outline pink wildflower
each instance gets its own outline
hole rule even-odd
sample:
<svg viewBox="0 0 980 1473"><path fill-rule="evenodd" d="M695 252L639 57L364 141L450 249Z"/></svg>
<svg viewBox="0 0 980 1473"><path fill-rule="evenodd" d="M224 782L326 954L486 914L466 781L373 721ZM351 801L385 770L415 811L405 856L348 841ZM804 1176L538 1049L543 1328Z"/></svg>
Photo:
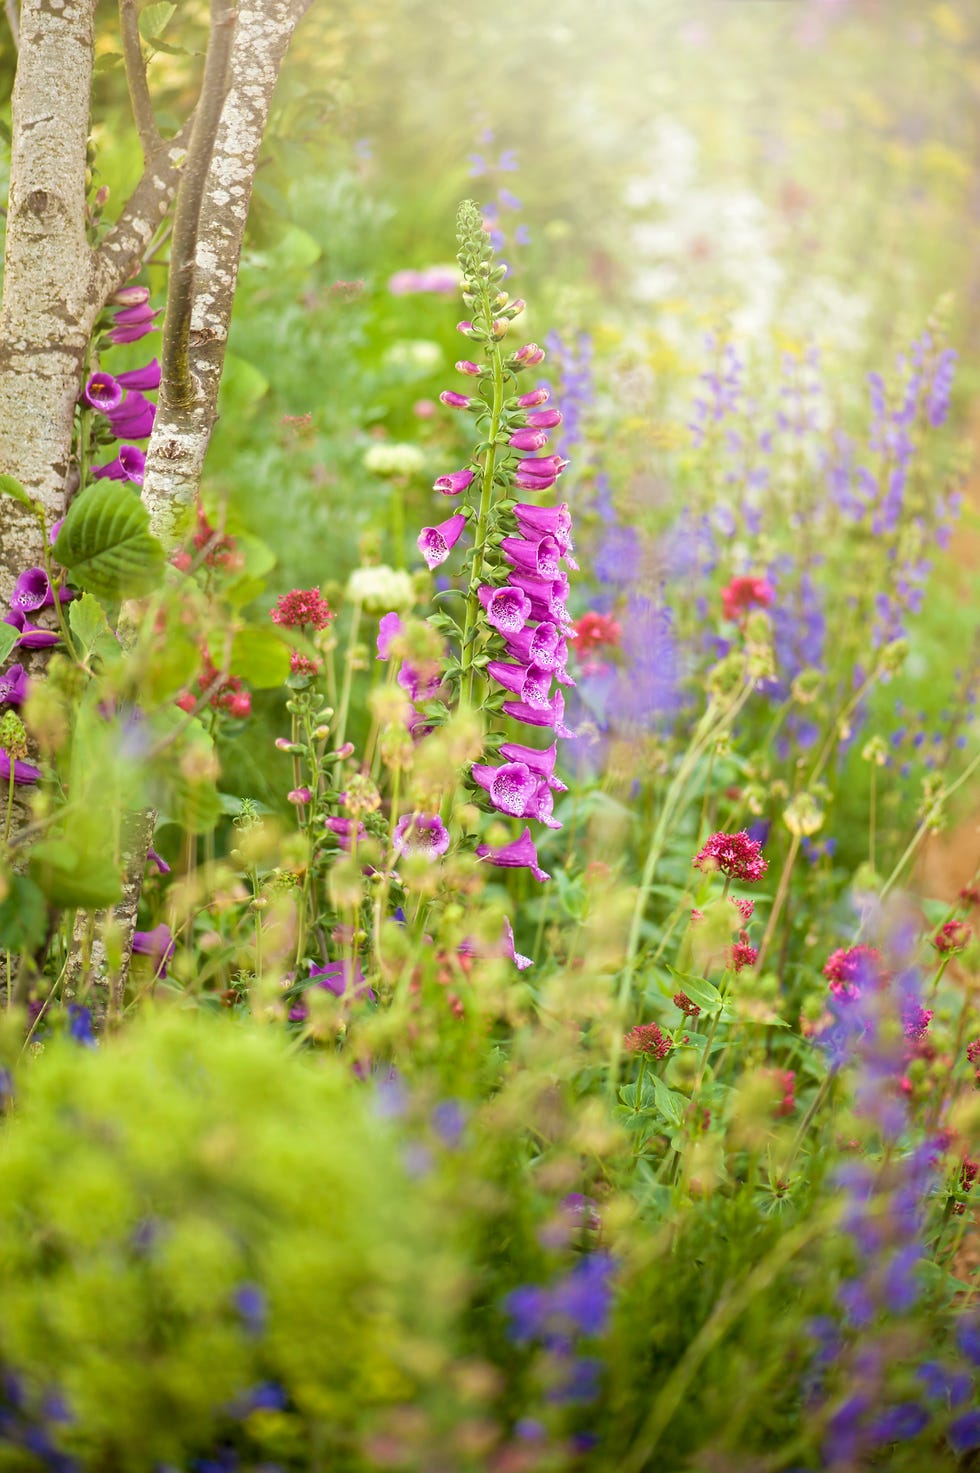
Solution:
<svg viewBox="0 0 980 1473"><path fill-rule="evenodd" d="M750 838L745 830L734 834L714 833L693 860L694 866L707 872L719 871L728 877L746 882L755 882L765 874L768 867L767 861L762 857L760 842Z"/></svg>
<svg viewBox="0 0 980 1473"><path fill-rule="evenodd" d="M273 622L285 627L299 627L308 625L316 629L324 629L334 617L328 603L322 596L319 589L305 590L295 589L280 596L275 608L269 612Z"/></svg>

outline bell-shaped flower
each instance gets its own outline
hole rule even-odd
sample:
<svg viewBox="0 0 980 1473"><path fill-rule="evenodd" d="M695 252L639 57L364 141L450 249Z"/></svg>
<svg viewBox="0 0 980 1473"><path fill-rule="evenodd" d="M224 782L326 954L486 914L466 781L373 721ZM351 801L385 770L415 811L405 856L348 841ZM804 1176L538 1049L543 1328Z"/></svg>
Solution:
<svg viewBox="0 0 980 1473"><path fill-rule="evenodd" d="M490 660L486 668L488 675L518 696L521 701L536 705L546 705L549 697L552 677L551 672L535 666L526 666L502 661Z"/></svg>
<svg viewBox="0 0 980 1473"><path fill-rule="evenodd" d="M537 786L534 793L528 803L524 816L532 818L550 828L554 830L561 829L563 825L553 817L553 798L552 791L547 781L541 781Z"/></svg>
<svg viewBox="0 0 980 1473"><path fill-rule="evenodd" d="M509 762L498 768L484 764L474 764L471 769L471 779L487 792L494 807L500 811L515 817L525 817L527 805L536 792L538 780L523 762Z"/></svg>
<svg viewBox="0 0 980 1473"><path fill-rule="evenodd" d="M474 471L470 469L465 469L439 477L433 484L433 489L444 495L455 496L466 490L474 479Z"/></svg>
<svg viewBox="0 0 980 1473"><path fill-rule="evenodd" d="M504 958L513 961L519 971L525 970L533 964L532 959L516 951L516 945L512 925L506 916L503 921L501 939L496 943L483 941L468 937L460 943L459 950L461 954L483 958Z"/></svg>
<svg viewBox="0 0 980 1473"><path fill-rule="evenodd" d="M144 439L151 434L156 413L156 406L137 391L129 391L119 408L108 416L111 428L117 439L123 440Z"/></svg>
<svg viewBox="0 0 980 1473"><path fill-rule="evenodd" d="M118 456L111 461L97 466L90 467L89 474L93 479L102 479L123 480L127 479L126 473Z"/></svg>
<svg viewBox="0 0 980 1473"><path fill-rule="evenodd" d="M551 396L548 387L541 386L518 397L515 403L522 408L535 408L547 402Z"/></svg>
<svg viewBox="0 0 980 1473"><path fill-rule="evenodd" d="M41 774L40 770L32 764L16 759L13 764L14 785L28 785L36 783L40 778ZM10 758L4 750L0 748L0 789L9 784L11 772L11 765Z"/></svg>
<svg viewBox="0 0 980 1473"><path fill-rule="evenodd" d="M543 705L524 701L504 702L502 708L504 713L525 724L536 726L553 728L557 736L566 739L573 739L577 734L564 725L564 699L561 692L556 692L550 701Z"/></svg>
<svg viewBox="0 0 980 1473"><path fill-rule="evenodd" d="M367 839L367 830L363 822L349 818L329 816L324 821L325 828L336 837L341 849L349 852L355 833L358 844Z"/></svg>
<svg viewBox="0 0 980 1473"><path fill-rule="evenodd" d="M514 515L522 536L532 539L549 535L555 539L562 555L572 547L571 531L572 527L571 517L566 502L554 507L539 507L531 504L519 503L514 506Z"/></svg>
<svg viewBox="0 0 980 1473"><path fill-rule="evenodd" d="M60 642L60 635L54 631L38 628L30 623L21 609L12 609L2 620L20 632L14 648L37 649L50 647Z"/></svg>
<svg viewBox="0 0 980 1473"><path fill-rule="evenodd" d="M521 589L508 584L498 588L483 585L478 590L480 601L486 612L488 623L506 637L512 637L523 629L531 615L532 599Z"/></svg>
<svg viewBox="0 0 980 1473"><path fill-rule="evenodd" d="M549 456L542 456L519 459L518 464L518 470L524 474L541 479L559 476L569 463L559 455L554 454Z"/></svg>
<svg viewBox="0 0 980 1473"><path fill-rule="evenodd" d="M116 375L116 382L124 388L135 390L155 390L159 387L161 380L161 367L158 359L154 357L145 367L124 372Z"/></svg>
<svg viewBox="0 0 980 1473"><path fill-rule="evenodd" d="M551 788L559 792L567 792L567 786L554 776L554 771L557 754L557 743L552 743L551 747L545 749L533 748L517 743L506 742L501 745L499 754L509 761L522 763L527 766L531 773L546 781Z"/></svg>
<svg viewBox="0 0 980 1473"><path fill-rule="evenodd" d="M122 307L114 312L114 322L119 325L130 326L153 321L159 315L160 309L153 309L146 300L133 305Z"/></svg>
<svg viewBox="0 0 980 1473"><path fill-rule="evenodd" d="M515 635L505 635L508 653L528 665L535 665L542 669L554 672L563 667L567 656L567 645L556 625L548 620L534 627L527 626Z"/></svg>
<svg viewBox="0 0 980 1473"><path fill-rule="evenodd" d="M91 375L85 386L82 398L87 405L107 415L122 403L124 395L124 388L118 379L109 374L100 372Z"/></svg>
<svg viewBox="0 0 980 1473"><path fill-rule="evenodd" d="M572 625L565 601L569 591L568 579L563 575L554 579L545 579L516 570L510 575L510 584L524 591L531 602L530 618L544 622L555 622L564 633L571 631Z"/></svg>
<svg viewBox="0 0 980 1473"><path fill-rule="evenodd" d="M547 535L531 540L520 537L505 537L500 545L504 555L511 564L522 571L538 577L553 579L559 577L559 547L555 538Z"/></svg>
<svg viewBox="0 0 980 1473"><path fill-rule="evenodd" d="M126 285L112 294L110 300L115 306L124 307L140 306L148 302L151 291L147 285Z"/></svg>
<svg viewBox="0 0 980 1473"><path fill-rule="evenodd" d="M526 422L529 427L540 429L550 429L558 426L562 423L563 415L556 407L529 413L526 417Z"/></svg>
<svg viewBox="0 0 980 1473"><path fill-rule="evenodd" d="M458 513L434 527L425 527L417 539L417 545L430 571L445 561L458 540L465 526L466 518L463 513Z"/></svg>
<svg viewBox="0 0 980 1473"><path fill-rule="evenodd" d="M379 622L379 630L377 638L377 659L386 660L390 657L392 641L402 633L403 627L402 621L397 612L390 612L381 618Z"/></svg>
<svg viewBox="0 0 980 1473"><path fill-rule="evenodd" d="M139 485L143 485L146 462L146 456L138 447L131 445L124 445L120 447L118 462L122 470L125 479Z"/></svg>
<svg viewBox="0 0 980 1473"><path fill-rule="evenodd" d="M20 574L14 586L10 603L12 612L33 613L43 608L54 606L55 596L46 571L40 567L33 567ZM74 596L70 590L59 589L60 602L67 602Z"/></svg>
<svg viewBox="0 0 980 1473"><path fill-rule="evenodd" d="M539 882L547 881L551 876L538 865L536 849L529 828L525 828L520 837L509 844L494 849L485 844L478 846L476 852L478 857L495 866L501 867L528 868Z"/></svg>
<svg viewBox="0 0 980 1473"><path fill-rule="evenodd" d="M545 430L540 428L526 427L514 432L509 438L508 443L511 448L524 452L539 451L547 445L549 437Z"/></svg>
<svg viewBox="0 0 980 1473"><path fill-rule="evenodd" d="M359 962L352 964L349 958L321 965L310 963L310 977L316 980L316 985L339 998L347 995L352 998L365 997L372 1001L376 999L373 990L368 986Z"/></svg>
<svg viewBox="0 0 980 1473"><path fill-rule="evenodd" d="M445 854L450 845L450 835L438 814L410 813L403 816L395 826L392 842L396 854L406 856L421 855L433 860Z"/></svg>
<svg viewBox="0 0 980 1473"><path fill-rule="evenodd" d="M513 928L509 918L505 916L503 922L503 941L504 955L513 960L518 970L523 971L533 965L532 958L517 952Z"/></svg>
<svg viewBox="0 0 980 1473"><path fill-rule="evenodd" d="M154 329L152 321L145 321L134 324L114 326L108 333L109 341L114 345L123 345L137 342Z"/></svg>
<svg viewBox="0 0 980 1473"><path fill-rule="evenodd" d="M17 662L0 675L0 705L20 706L26 698L28 691L28 680L22 665Z"/></svg>
<svg viewBox="0 0 980 1473"><path fill-rule="evenodd" d="M162 978L167 976L167 963L174 950L175 945L170 928L164 922L147 932L135 931L133 935L132 950L134 954L146 955L155 960L155 975Z"/></svg>

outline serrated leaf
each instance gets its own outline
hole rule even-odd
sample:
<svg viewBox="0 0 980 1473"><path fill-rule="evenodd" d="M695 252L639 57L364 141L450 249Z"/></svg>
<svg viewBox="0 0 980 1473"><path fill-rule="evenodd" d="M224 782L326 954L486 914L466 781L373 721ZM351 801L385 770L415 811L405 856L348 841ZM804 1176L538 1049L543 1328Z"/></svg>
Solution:
<svg viewBox="0 0 980 1473"><path fill-rule="evenodd" d="M158 0L158 2L145 7L140 14L138 23L139 31L144 40L151 44L163 33L176 11L176 5L168 0Z"/></svg>
<svg viewBox="0 0 980 1473"><path fill-rule="evenodd" d="M230 673L247 680L254 688L261 689L275 688L282 684L290 673L290 660L289 649L278 634L272 630L260 628L248 628L238 632L233 638L230 663Z"/></svg>
<svg viewBox="0 0 980 1473"><path fill-rule="evenodd" d="M0 949L15 953L35 951L44 942L47 926L47 909L42 891L31 879L23 875L11 875L9 879L9 891L0 905Z"/></svg>
<svg viewBox="0 0 980 1473"><path fill-rule="evenodd" d="M19 637L19 631L12 626L0 621L0 663L5 660L12 651Z"/></svg>
<svg viewBox="0 0 980 1473"><path fill-rule="evenodd" d="M89 487L73 502L59 532L54 548L54 557L72 573L73 580L90 593L107 602L116 602L128 597L139 597L152 591L161 581L165 565L164 547L149 531L149 512L126 482L104 480Z"/></svg>
<svg viewBox="0 0 980 1473"><path fill-rule="evenodd" d="M73 601L69 606L68 615L69 626L79 645L84 656L97 652L101 654L106 651L119 653L119 645L109 626L105 612L98 600L86 592L81 598Z"/></svg>
<svg viewBox="0 0 980 1473"><path fill-rule="evenodd" d="M21 504L37 518L38 512L34 500L20 482L12 476L3 473L0 477L0 491L10 496Z"/></svg>

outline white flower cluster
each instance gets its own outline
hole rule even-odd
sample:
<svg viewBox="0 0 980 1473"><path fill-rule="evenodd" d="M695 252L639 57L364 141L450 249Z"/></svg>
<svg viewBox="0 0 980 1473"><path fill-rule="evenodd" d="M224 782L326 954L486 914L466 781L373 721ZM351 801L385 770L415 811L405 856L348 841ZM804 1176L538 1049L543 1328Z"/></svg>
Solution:
<svg viewBox="0 0 980 1473"><path fill-rule="evenodd" d="M395 570L388 565L382 564L355 569L350 576L344 593L348 602L359 602L368 614L381 614L391 611L409 611L416 602L416 593L413 579L407 572Z"/></svg>
<svg viewBox="0 0 980 1473"><path fill-rule="evenodd" d="M416 446L406 443L379 443L370 447L365 453L362 463L367 470L379 476L411 476L421 472L425 464L425 456Z"/></svg>

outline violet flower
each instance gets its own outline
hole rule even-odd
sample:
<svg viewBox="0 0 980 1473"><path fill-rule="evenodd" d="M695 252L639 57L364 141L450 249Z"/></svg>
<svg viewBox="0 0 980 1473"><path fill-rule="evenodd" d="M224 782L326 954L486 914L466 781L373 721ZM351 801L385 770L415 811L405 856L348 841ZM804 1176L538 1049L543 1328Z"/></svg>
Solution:
<svg viewBox="0 0 980 1473"><path fill-rule="evenodd" d="M531 613L531 600L523 590L507 585L495 589L484 584L478 591L480 601L486 613L488 623L500 633L509 638L519 634L524 628Z"/></svg>
<svg viewBox="0 0 980 1473"><path fill-rule="evenodd" d="M22 665L18 663L9 667L0 677L0 705L20 706L26 698L28 691L28 680Z"/></svg>
<svg viewBox="0 0 980 1473"><path fill-rule="evenodd" d="M560 551L557 541L548 534L536 540L530 540L520 537L507 537L503 539L501 546L504 555L511 564L522 571L538 577L556 579L559 575L559 563Z"/></svg>
<svg viewBox="0 0 980 1473"><path fill-rule="evenodd" d="M474 479L474 472L468 468L439 477L433 484L433 489L444 495L455 496L465 491Z"/></svg>
<svg viewBox="0 0 980 1473"><path fill-rule="evenodd" d="M463 513L458 513L434 527L424 527L417 540L417 545L430 571L445 562L460 536L465 526L466 518Z"/></svg>
<svg viewBox="0 0 980 1473"><path fill-rule="evenodd" d="M20 631L20 636L16 642L15 648L38 649L50 647L60 642L60 635L52 631L35 627L30 623L21 609L12 609L4 618L4 622Z"/></svg>
<svg viewBox="0 0 980 1473"><path fill-rule="evenodd" d="M34 613L44 608L53 606L55 601L54 592L46 572L41 566L28 569L21 573L16 581L11 597L11 612ZM70 590L60 588L59 597L62 603L69 601L74 596Z"/></svg>
<svg viewBox="0 0 980 1473"><path fill-rule="evenodd" d="M529 828L525 828L518 839L495 849L486 844L478 846L476 852L478 857L495 866L501 867L528 868L539 882L546 882L551 876L539 867L537 860L537 853Z"/></svg>
<svg viewBox="0 0 980 1473"><path fill-rule="evenodd" d="M161 380L161 367L158 359L154 357L145 367L124 372L115 376L117 384L127 389L138 390L158 390Z"/></svg>
<svg viewBox="0 0 980 1473"><path fill-rule="evenodd" d="M548 702L552 678L551 672L534 666L516 665L497 660L490 660L487 666L487 673L502 686L515 694L523 701L536 706L546 706Z"/></svg>
<svg viewBox="0 0 980 1473"><path fill-rule="evenodd" d="M13 766L14 785L30 785L38 782L41 776L40 769L32 764L15 759ZM5 751L0 747L0 786L9 784L11 773L11 765L9 757Z"/></svg>
<svg viewBox="0 0 980 1473"><path fill-rule="evenodd" d="M556 672L564 669L567 659L567 643L554 623L545 620L534 627L526 626L514 635L504 634L509 654L529 665L535 665L544 670Z"/></svg>
<svg viewBox="0 0 980 1473"><path fill-rule="evenodd" d="M126 440L148 438L151 433L156 413L156 406L137 391L129 391L119 408L108 416L110 425L117 439Z"/></svg>
<svg viewBox="0 0 980 1473"><path fill-rule="evenodd" d="M100 372L90 376L85 386L82 397L84 402L92 408L107 415L122 403L124 388L118 379L109 374Z"/></svg>
<svg viewBox="0 0 980 1473"><path fill-rule="evenodd" d="M487 792L494 807L500 811L515 817L525 817L528 803L536 792L538 781L524 762L508 762L499 768L484 764L472 764L471 773L472 780Z"/></svg>
<svg viewBox="0 0 980 1473"><path fill-rule="evenodd" d="M532 748L516 743L506 742L500 746L500 755L512 762L520 762L526 765L531 772L541 779L545 780L552 789L559 792L567 792L567 786L554 776L554 769L557 753L557 742L553 743L549 748L543 749Z"/></svg>
<svg viewBox="0 0 980 1473"><path fill-rule="evenodd" d="M506 714L523 723L534 726L553 728L557 736L566 739L574 739L576 732L564 725L564 699L561 692L557 692L547 704L532 704L528 702L504 702L502 709Z"/></svg>
<svg viewBox="0 0 980 1473"><path fill-rule="evenodd" d="M445 854L450 845L450 835L438 814L409 813L402 816L395 827L392 842L395 853L402 856L422 855L431 861Z"/></svg>
<svg viewBox="0 0 980 1473"><path fill-rule="evenodd" d="M132 950L134 954L150 956L156 962L155 975L159 978L167 977L167 963L175 948L175 943L169 926L162 922L148 932L136 930L133 935Z"/></svg>
<svg viewBox="0 0 980 1473"><path fill-rule="evenodd" d="M509 446L522 452L535 451L543 448L547 445L549 437L545 430L526 427L518 430L510 436L508 442Z"/></svg>
<svg viewBox="0 0 980 1473"><path fill-rule="evenodd" d="M368 986L359 962L355 962L353 968L349 958L321 965L310 963L310 977L317 979L317 986L330 992L338 998L348 994L352 997L366 997L370 1000L375 1000L375 995L372 989Z"/></svg>

